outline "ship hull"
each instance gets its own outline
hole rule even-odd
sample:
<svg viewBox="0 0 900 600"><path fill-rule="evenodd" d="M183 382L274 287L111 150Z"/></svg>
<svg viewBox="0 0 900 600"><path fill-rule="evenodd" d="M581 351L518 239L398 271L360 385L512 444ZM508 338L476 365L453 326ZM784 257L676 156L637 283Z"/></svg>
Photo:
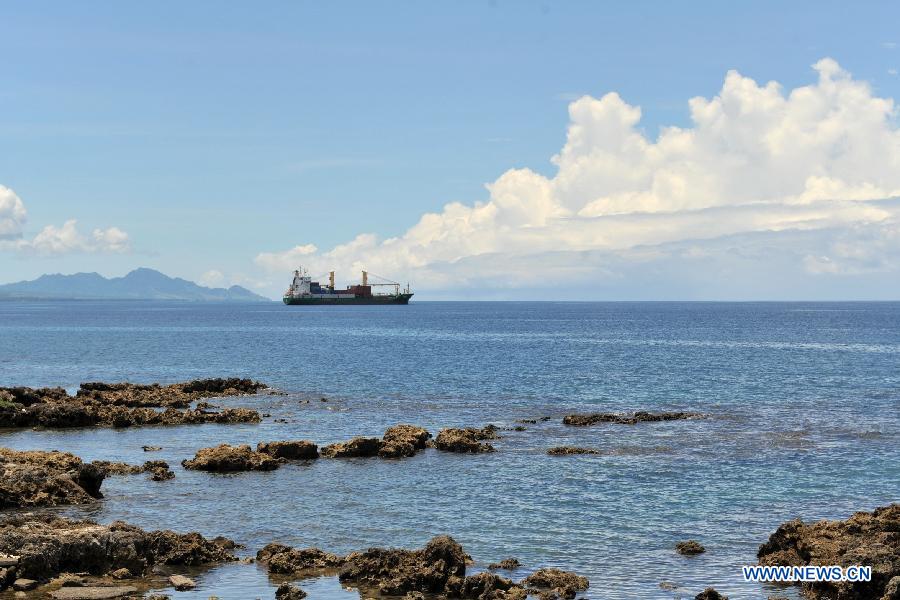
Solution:
<svg viewBox="0 0 900 600"><path fill-rule="evenodd" d="M395 295L346 298L310 297L284 297L283 302L287 305L407 305L413 293Z"/></svg>

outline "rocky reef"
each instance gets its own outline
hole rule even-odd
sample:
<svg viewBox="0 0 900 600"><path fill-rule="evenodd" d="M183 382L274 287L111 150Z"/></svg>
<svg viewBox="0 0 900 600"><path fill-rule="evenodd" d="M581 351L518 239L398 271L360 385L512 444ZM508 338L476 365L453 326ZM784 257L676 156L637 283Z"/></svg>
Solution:
<svg viewBox="0 0 900 600"><path fill-rule="evenodd" d="M485 453L494 452L495 448L490 444L482 441L499 438L496 427L490 424L482 428L447 428L440 431L434 442L435 447L440 451L459 453Z"/></svg>
<svg viewBox="0 0 900 600"><path fill-rule="evenodd" d="M431 435L426 429L414 425L400 424L388 428L381 439L372 437L357 437L347 442L336 443L323 447L321 453L322 457L332 458L374 457L378 456L382 458L400 458L413 456L419 451L426 448Z"/></svg>
<svg viewBox="0 0 900 600"><path fill-rule="evenodd" d="M222 444L215 447L199 449L193 459L182 461L182 466L187 469L222 473L246 471L270 471L276 469L283 463L282 459L274 458L269 454L252 450L249 445L232 446L228 444Z"/></svg>
<svg viewBox="0 0 900 600"><path fill-rule="evenodd" d="M590 448L567 446L559 446L548 449L547 454L552 456L571 455L596 455L601 453L598 450Z"/></svg>
<svg viewBox="0 0 900 600"><path fill-rule="evenodd" d="M107 476L130 475L148 473L152 481L162 481L174 478L174 473L171 471L168 463L161 460L154 460L146 461L141 465L133 465L126 463L114 461L101 461L94 461L92 464L104 470Z"/></svg>
<svg viewBox="0 0 900 600"><path fill-rule="evenodd" d="M168 385L151 384L145 385L126 383L83 383L75 395L71 397L63 388L46 388L6 387L0 388L0 428L18 428L31 427L64 428L100 426L121 427L148 425L178 425L183 424L260 422L260 416L257 411L241 408L229 408L218 410L203 408L188 409L191 402L203 398L255 394L266 385L247 379L204 379Z"/></svg>
<svg viewBox="0 0 900 600"><path fill-rule="evenodd" d="M665 412L653 413L645 411L638 411L631 413L605 413L573 414L563 417L563 424L573 426L587 426L602 423L624 424L629 425L645 422L654 422L680 420L703 418L707 415L701 413L680 411L676 412Z"/></svg>
<svg viewBox="0 0 900 600"><path fill-rule="evenodd" d="M19 451L0 447L0 509L11 508L83 504L90 503L101 497L100 488L107 473L103 468L90 463L85 463L78 457L66 452Z"/></svg>
<svg viewBox="0 0 900 600"><path fill-rule="evenodd" d="M540 569L519 583L489 572L466 576L467 556L461 546L451 537L443 535L434 537L420 550L385 548L374 548L341 556L325 552L317 548L297 549L280 544L270 544L258 552L257 560L268 568L270 573L282 575L314 575L336 570L342 583L378 593L383 596L404 596L408 598L422 598L424 593L449 598L488 600L524 600L529 592L548 600L556 598L574 598L576 593L589 587L587 579L574 574L556 569ZM515 559L509 559L491 567L514 569L520 565Z"/></svg>
<svg viewBox="0 0 900 600"><path fill-rule="evenodd" d="M117 521L107 526L88 520L71 520L49 515L38 516L27 515L0 519L0 554L5 555L4 566L0 571L0 591L17 580L30 580L36 584L45 582L64 573L76 573L97 576L110 576L123 570L135 577L146 575L156 565L176 565L195 566L237 560L233 553L234 543L224 538L209 540L197 533L178 534L172 531L145 531L137 527Z"/></svg>
<svg viewBox="0 0 900 600"><path fill-rule="evenodd" d="M869 512L857 512L845 521L824 520L808 524L796 519L782 524L759 549L758 558L761 565L805 566L810 565L838 565L843 567L862 565L872 566L871 582L806 582L801 585L806 598L849 600L879 599L892 600L900 599L900 504L892 504Z"/></svg>
<svg viewBox="0 0 900 600"><path fill-rule="evenodd" d="M315 459L319 457L319 453L317 445L311 441L302 440L298 441L284 441L264 442L257 445L257 452L265 454L277 459L294 460L302 460Z"/></svg>
<svg viewBox="0 0 900 600"><path fill-rule="evenodd" d="M695 540L686 540L675 544L675 549L678 554L689 556L704 553L706 550L704 546Z"/></svg>

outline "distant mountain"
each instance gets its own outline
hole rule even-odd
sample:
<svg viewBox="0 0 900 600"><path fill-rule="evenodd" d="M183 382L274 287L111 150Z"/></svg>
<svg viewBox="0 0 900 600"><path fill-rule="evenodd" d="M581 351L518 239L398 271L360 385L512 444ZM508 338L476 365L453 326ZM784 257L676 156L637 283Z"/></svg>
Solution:
<svg viewBox="0 0 900 600"><path fill-rule="evenodd" d="M0 285L0 298L57 299L130 299L163 300L218 301L270 301L244 288L236 285L229 288L207 288L181 278L172 278L152 269L139 268L122 277L108 279L96 273L78 273L70 275L54 274L44 275L34 280Z"/></svg>

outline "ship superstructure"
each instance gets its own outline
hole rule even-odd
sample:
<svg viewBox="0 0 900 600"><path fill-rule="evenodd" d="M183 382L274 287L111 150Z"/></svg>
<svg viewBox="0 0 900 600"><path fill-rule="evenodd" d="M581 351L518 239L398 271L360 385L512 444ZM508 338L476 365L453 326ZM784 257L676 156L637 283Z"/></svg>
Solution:
<svg viewBox="0 0 900 600"><path fill-rule="evenodd" d="M373 283L368 282L370 274L366 271L362 271L361 284L348 286L344 289L335 289L335 272L331 271L328 276L328 284L324 285L312 279L308 272L301 267L294 271L293 279L290 286L283 295L283 302L288 305L377 304L407 304L413 295L408 285L404 288L398 283L376 276L372 276L381 281ZM389 293L373 293L372 288L381 286L393 288Z"/></svg>

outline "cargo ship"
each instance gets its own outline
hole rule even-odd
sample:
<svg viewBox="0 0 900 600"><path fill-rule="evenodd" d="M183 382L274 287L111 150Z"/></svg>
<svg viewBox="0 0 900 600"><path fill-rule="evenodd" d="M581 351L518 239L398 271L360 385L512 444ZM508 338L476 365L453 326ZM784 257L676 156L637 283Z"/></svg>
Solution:
<svg viewBox="0 0 900 600"><path fill-rule="evenodd" d="M335 271L330 272L328 284L324 286L313 280L303 268L294 271L294 276L291 284L284 294L283 301L285 305L356 305L407 304L413 295L408 284L405 288L401 288L400 284L380 277L373 276L385 282L369 283L369 275L368 271L362 271L362 280L360 285L352 285L340 290L335 288ZM385 293L372 293L372 287L387 286L393 288L391 292Z"/></svg>

